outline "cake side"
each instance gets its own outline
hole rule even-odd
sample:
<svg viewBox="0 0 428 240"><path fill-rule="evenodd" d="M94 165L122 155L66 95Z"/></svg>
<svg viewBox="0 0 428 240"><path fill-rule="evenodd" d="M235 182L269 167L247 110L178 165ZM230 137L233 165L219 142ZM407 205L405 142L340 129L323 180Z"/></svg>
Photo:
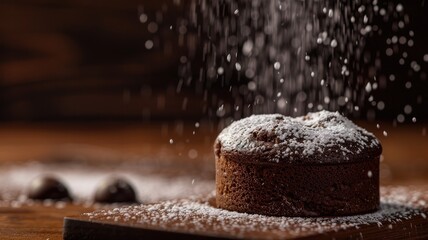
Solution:
<svg viewBox="0 0 428 240"><path fill-rule="evenodd" d="M369 161L340 164L316 165L286 165L260 164L229 160L226 156L222 156L216 160L216 203L219 208L233 211L274 216L329 216L352 215L376 211L379 206L379 158Z"/></svg>
<svg viewBox="0 0 428 240"><path fill-rule="evenodd" d="M225 156L230 160L262 163L303 164L328 164L354 162L369 161L380 156L382 149L380 142L374 135L359 127L337 112L320 111L296 118L288 117L278 114L256 115L234 122L220 133L215 142L214 149L216 157Z"/></svg>

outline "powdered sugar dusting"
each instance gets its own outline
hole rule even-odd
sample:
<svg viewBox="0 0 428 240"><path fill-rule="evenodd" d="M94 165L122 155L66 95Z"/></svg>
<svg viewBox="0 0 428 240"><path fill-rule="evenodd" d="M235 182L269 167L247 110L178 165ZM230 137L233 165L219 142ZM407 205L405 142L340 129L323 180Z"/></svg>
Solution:
<svg viewBox="0 0 428 240"><path fill-rule="evenodd" d="M366 150L375 150L376 154L380 155L381 149L380 144L374 135L359 127L337 112L321 111L296 118L288 117L278 114L256 115L234 122L220 133L217 140L220 143L222 152L258 153L268 152L272 153L267 161L273 161L278 162L282 160L291 162L297 157L307 157L326 153L327 152L332 153L336 159L346 160L350 160L352 156L364 155Z"/></svg>
<svg viewBox="0 0 428 240"><path fill-rule="evenodd" d="M101 210L91 213L83 214L94 220L102 221L110 220L148 227L207 234L225 235L248 238L280 238L316 234L353 228L357 229L369 225L377 227L392 226L406 219L419 216L425 216L426 204L424 197L428 196L428 191L419 191L404 187L382 187L381 192L381 209L374 213L353 216L305 218L301 217L273 217L233 212L215 208L209 201L213 196L201 200L196 198L192 199L168 201L150 205L133 206L108 210Z"/></svg>

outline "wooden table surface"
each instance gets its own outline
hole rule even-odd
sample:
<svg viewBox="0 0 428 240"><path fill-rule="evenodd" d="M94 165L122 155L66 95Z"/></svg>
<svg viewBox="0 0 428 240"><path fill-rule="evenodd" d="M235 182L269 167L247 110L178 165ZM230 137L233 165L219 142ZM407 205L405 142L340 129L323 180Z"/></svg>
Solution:
<svg viewBox="0 0 428 240"><path fill-rule="evenodd" d="M105 161L121 163L130 159L135 160L138 156L154 157L163 161L178 164L189 164L197 168L213 168L212 143L218 131L217 125L205 122L200 122L200 127L196 128L194 123L171 122L167 123L146 124L133 122L124 124L110 123L68 124L64 123L48 124L27 124L23 123L5 124L0 125L0 168L5 168L14 165L24 164L30 161L62 161L64 157L73 156L73 151L87 156L101 163ZM386 185L428 185L428 138L426 134L427 124L404 125L396 127L386 124L380 124L380 129L376 129L376 123L367 123L358 123L376 134L382 142L384 150L381 166L381 184ZM93 210L91 206L79 204L71 204L61 205L41 203L24 204L18 207L12 202L0 201L0 233L1 239L62 239L62 228L64 216L75 215ZM388 132L387 138L382 134L383 130Z"/></svg>

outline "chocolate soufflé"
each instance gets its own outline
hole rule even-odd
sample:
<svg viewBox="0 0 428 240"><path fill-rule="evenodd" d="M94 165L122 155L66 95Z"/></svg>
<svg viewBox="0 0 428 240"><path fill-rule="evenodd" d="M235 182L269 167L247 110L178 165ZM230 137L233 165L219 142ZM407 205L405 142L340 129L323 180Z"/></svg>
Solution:
<svg viewBox="0 0 428 240"><path fill-rule="evenodd" d="M337 112L321 111L297 118L287 117L279 114L255 115L235 122L223 130L216 139L214 148L216 161L216 201L217 207L232 211L275 216L335 216L360 214L376 211L379 207L379 161L382 150L380 143L374 135L359 127Z"/></svg>

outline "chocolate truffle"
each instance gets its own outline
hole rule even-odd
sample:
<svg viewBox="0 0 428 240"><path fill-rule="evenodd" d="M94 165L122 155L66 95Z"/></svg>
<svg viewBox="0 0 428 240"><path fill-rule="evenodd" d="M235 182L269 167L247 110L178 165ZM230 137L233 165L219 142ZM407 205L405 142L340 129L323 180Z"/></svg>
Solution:
<svg viewBox="0 0 428 240"><path fill-rule="evenodd" d="M52 176L43 176L33 180L30 184L27 195L29 199L43 200L47 199L56 200L70 200L72 199L65 185L61 181L56 178Z"/></svg>
<svg viewBox="0 0 428 240"><path fill-rule="evenodd" d="M301 117L293 118L277 114L265 115L255 115L233 123L222 131L217 138L214 146L216 166L216 203L219 208L240 212L277 216L330 216L360 214L375 211L379 208L379 160L382 149L380 144L374 135L357 126L337 112L322 111Z"/></svg>
<svg viewBox="0 0 428 240"><path fill-rule="evenodd" d="M94 201L102 203L134 203L138 202L136 196L134 189L125 179L113 177L105 180L98 186L94 197Z"/></svg>

